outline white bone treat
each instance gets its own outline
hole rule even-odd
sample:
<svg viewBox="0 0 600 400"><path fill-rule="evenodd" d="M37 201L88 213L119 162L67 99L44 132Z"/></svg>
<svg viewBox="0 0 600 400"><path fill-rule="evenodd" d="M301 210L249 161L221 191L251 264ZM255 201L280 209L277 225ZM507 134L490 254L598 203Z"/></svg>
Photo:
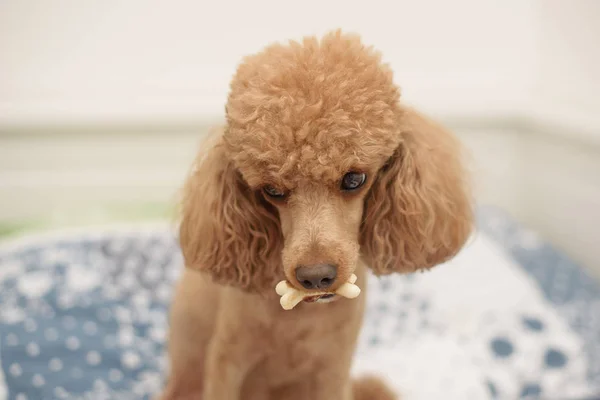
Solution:
<svg viewBox="0 0 600 400"><path fill-rule="evenodd" d="M305 299L334 294L350 299L356 298L360 294L361 290L355 283L357 280L357 276L353 273L348 280L348 281L343 284L334 292L306 292L299 290L292 286L286 281L282 281L278 283L275 289L277 294L281 296L280 303L284 310L291 310L298 304Z"/></svg>

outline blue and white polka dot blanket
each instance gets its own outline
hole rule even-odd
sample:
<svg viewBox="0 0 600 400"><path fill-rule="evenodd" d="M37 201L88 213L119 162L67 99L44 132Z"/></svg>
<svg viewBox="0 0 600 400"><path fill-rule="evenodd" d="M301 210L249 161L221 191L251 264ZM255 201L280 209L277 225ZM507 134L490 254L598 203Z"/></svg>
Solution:
<svg viewBox="0 0 600 400"><path fill-rule="evenodd" d="M522 229L497 209L482 209L479 218L480 232L456 259L428 273L371 279L367 315L355 361L354 373L376 372L404 394L404 399L579 399L600 394L600 289L587 274L533 233ZM181 257L172 231L165 226L52 234L15 240L0 245L0 399L148 399L160 389L166 372L164 355L168 307L173 285L181 270Z"/></svg>

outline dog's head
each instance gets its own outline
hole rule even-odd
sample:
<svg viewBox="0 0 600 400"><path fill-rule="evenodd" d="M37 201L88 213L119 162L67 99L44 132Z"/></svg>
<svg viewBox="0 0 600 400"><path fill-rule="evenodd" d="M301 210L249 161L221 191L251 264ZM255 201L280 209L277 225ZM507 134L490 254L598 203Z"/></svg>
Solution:
<svg viewBox="0 0 600 400"><path fill-rule="evenodd" d="M250 291L273 290L276 282L285 278L298 288L334 290L349 278L362 255L375 273L410 272L435 265L451 257L461 248L471 230L471 208L460 161L459 146L451 135L399 104L399 90L394 84L391 70L381 62L379 54L363 45L357 37L333 33L319 41L313 38L285 46L275 45L244 61L233 80L227 107L227 124L204 149L185 187L180 241L187 266L211 272L218 282L237 285Z"/></svg>

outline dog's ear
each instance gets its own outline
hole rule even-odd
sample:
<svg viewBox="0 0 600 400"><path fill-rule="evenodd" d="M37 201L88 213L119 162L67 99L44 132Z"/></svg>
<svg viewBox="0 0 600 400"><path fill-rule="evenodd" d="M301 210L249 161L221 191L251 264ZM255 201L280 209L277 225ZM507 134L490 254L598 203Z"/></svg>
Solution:
<svg viewBox="0 0 600 400"><path fill-rule="evenodd" d="M183 191L181 223L180 228L180 242L186 267L210 273L215 281L223 284L234 285L248 291L258 291L268 288L274 288L277 280L282 274L279 264L282 242L278 217L273 207L264 200L262 196L249 188L226 155L221 136L217 135L212 144L207 144L197 159L195 167L188 178Z"/></svg>
<svg viewBox="0 0 600 400"><path fill-rule="evenodd" d="M376 274L388 274L394 272L410 272L434 266L451 258L462 248L472 229L472 216L471 199L462 162L459 142L452 134L411 110L407 110L403 117L401 133L402 141L387 165L381 169L366 199L360 238L363 255Z"/></svg>

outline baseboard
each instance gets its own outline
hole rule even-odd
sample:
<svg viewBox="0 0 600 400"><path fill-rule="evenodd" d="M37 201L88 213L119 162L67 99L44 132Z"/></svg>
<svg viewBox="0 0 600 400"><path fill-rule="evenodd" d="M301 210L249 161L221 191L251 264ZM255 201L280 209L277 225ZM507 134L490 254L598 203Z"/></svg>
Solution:
<svg viewBox="0 0 600 400"><path fill-rule="evenodd" d="M67 96L35 101L24 99L17 101L0 103L0 135L57 133L144 132L190 131L223 122L226 93L218 94L172 93L168 92L117 96L113 98L104 96L90 97L82 101ZM521 118L522 102L517 95L493 83L482 81L467 85L460 79L455 82L430 82L424 79L415 79L402 88L402 102L415 107L441 122L459 126L507 123Z"/></svg>
<svg viewBox="0 0 600 400"><path fill-rule="evenodd" d="M471 101L464 101L451 107L446 106L444 98L434 103L423 96L406 103L423 111L428 115L451 129L503 129L524 131L555 136L586 145L600 146L600 115L546 102L532 107L514 99L494 103L474 96ZM96 136L128 134L153 135L163 135L172 132L204 132L211 127L224 123L224 114L214 108L196 113L197 108L188 104L180 110L164 109L141 109L137 112L121 113L102 112L96 113L77 112L71 115L64 113L44 116L40 114L16 113L0 116L0 141L4 137L17 136L21 137L55 135L87 135Z"/></svg>
<svg viewBox="0 0 600 400"><path fill-rule="evenodd" d="M529 108L527 115L527 128L531 131L558 136L568 140L575 141L587 145L600 146L600 110L596 113L561 102L557 102L550 100L540 100L535 103L535 106Z"/></svg>

